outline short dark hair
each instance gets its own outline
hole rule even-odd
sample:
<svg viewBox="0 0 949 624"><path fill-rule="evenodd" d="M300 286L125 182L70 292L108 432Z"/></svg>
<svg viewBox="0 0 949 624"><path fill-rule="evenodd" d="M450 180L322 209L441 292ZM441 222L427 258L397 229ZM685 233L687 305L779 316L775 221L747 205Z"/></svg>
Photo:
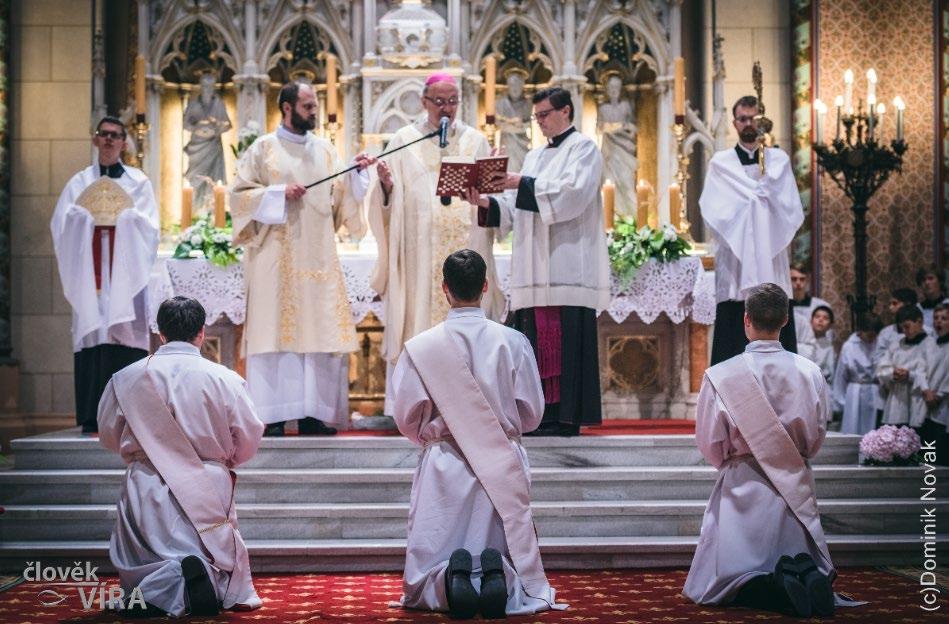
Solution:
<svg viewBox="0 0 949 624"><path fill-rule="evenodd" d="M738 107L751 108L758 108L758 101L757 97L749 95L745 95L738 99L733 106L732 110L733 118L736 116L736 111Z"/></svg>
<svg viewBox="0 0 949 624"><path fill-rule="evenodd" d="M486 277L486 264L481 255L470 249L463 249L450 254L443 263L443 278L451 294L460 301L473 301L478 299L482 291Z"/></svg>
<svg viewBox="0 0 949 624"><path fill-rule="evenodd" d="M772 283L764 283L750 289L749 294L745 301L745 310L748 315L752 325L756 329L769 332L778 331L788 322L789 298L781 287Z"/></svg>
<svg viewBox="0 0 949 624"><path fill-rule="evenodd" d="M935 306L933 310L934 314L936 313L934 312L945 311L949 311L949 304L945 303L940 303Z"/></svg>
<svg viewBox="0 0 949 624"><path fill-rule="evenodd" d="M935 264L931 264L919 268L916 272L915 277L916 286L921 286L926 276L932 274L937 278L941 290L944 286L943 277L937 266Z"/></svg>
<svg viewBox="0 0 949 624"><path fill-rule="evenodd" d="M127 131L125 125L121 120L114 116L108 115L99 120L96 126L96 133L100 130L103 124L107 123L119 126L122 130L123 137L127 135Z"/></svg>
<svg viewBox="0 0 949 624"><path fill-rule="evenodd" d="M918 303L918 296L915 290L908 288L898 288L893 290L891 294L892 298L896 299L901 302L907 305L914 305Z"/></svg>
<svg viewBox="0 0 949 624"><path fill-rule="evenodd" d="M883 329L884 325L882 320L878 315L871 313L865 313L857 318L855 330L862 332L871 332L878 333Z"/></svg>
<svg viewBox="0 0 949 624"><path fill-rule="evenodd" d="M292 81L283 85L279 91L278 100L278 108L280 112L283 116L282 103L290 103L291 108L295 107L297 101L299 97L299 91L302 83Z"/></svg>
<svg viewBox="0 0 949 624"><path fill-rule="evenodd" d="M157 313L157 322L160 333L164 336L167 341L178 341L191 342L196 338L205 324L206 316L205 310L199 302L193 299L181 296L176 296L162 302Z"/></svg>
<svg viewBox="0 0 949 624"><path fill-rule="evenodd" d="M809 275L811 271L809 266L802 262L795 262L790 265L790 270L794 270L804 274Z"/></svg>
<svg viewBox="0 0 949 624"><path fill-rule="evenodd" d="M897 311L895 321L898 326L907 321L919 321L923 319L922 311L915 305L904 305Z"/></svg>
<svg viewBox="0 0 949 624"><path fill-rule="evenodd" d="M832 325L835 319L834 314L831 308L823 305L819 305L813 309L811 315L812 319L818 311L822 311L828 313L829 318Z"/></svg>
<svg viewBox="0 0 949 624"><path fill-rule="evenodd" d="M574 118L574 107L572 103L572 99L570 92L560 87L550 87L537 92L532 98L532 103L537 104L545 100L550 100L551 106L555 109L559 110L566 106L570 106L569 115L569 120L572 122Z"/></svg>

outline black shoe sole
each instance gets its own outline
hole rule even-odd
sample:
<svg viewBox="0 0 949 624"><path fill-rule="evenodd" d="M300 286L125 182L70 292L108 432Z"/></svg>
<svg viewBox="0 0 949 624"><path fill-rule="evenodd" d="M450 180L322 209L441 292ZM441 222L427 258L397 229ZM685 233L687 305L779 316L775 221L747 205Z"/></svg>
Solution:
<svg viewBox="0 0 949 624"><path fill-rule="evenodd" d="M480 557L482 572L481 590L479 600L479 609L484 619L499 619L506 618L507 591L501 555L496 549L484 549Z"/></svg>
<svg viewBox="0 0 949 624"><path fill-rule="evenodd" d="M835 607L834 595L830 581L819 569L816 563L808 553L800 553L793 559L798 569L798 577L805 588L811 605L812 616L829 617L834 615Z"/></svg>
<svg viewBox="0 0 949 624"><path fill-rule="evenodd" d="M789 556L782 556L776 565L773 576L775 586L786 600L793 615L806 618L811 616L812 609L807 590L797 576L797 567L793 559Z"/></svg>
<svg viewBox="0 0 949 624"><path fill-rule="evenodd" d="M446 591L449 609L449 616L454 619L471 619L476 615L478 608L478 596L471 582L470 577L472 566L471 554L466 549L458 549L451 554L446 572Z"/></svg>
<svg viewBox="0 0 949 624"><path fill-rule="evenodd" d="M187 595L190 609L189 613L193 616L213 616L218 614L220 610L216 594L203 562L196 556L192 555L184 558L181 562L182 573L185 581Z"/></svg>

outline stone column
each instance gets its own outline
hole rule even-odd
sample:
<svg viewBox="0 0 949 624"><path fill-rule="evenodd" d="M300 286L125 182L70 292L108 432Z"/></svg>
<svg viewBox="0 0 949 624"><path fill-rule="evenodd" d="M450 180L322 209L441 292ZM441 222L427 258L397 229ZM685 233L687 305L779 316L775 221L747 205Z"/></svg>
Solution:
<svg viewBox="0 0 949 624"><path fill-rule="evenodd" d="M656 86L659 98L657 125L657 185L656 192L659 199L658 208L658 219L660 224L670 223L668 188L672 181L676 165L675 156L675 144L672 132L672 127L674 120L674 108L672 83L673 77L673 65L671 60L665 72L666 77L657 81Z"/></svg>
<svg viewBox="0 0 949 624"><path fill-rule="evenodd" d="M103 27L103 1L97 1L95 5L93 40L92 71L93 87L92 118L92 124L96 123L107 114L107 106L105 98L105 77L106 73L105 58L105 45Z"/></svg>
<svg viewBox="0 0 949 624"><path fill-rule="evenodd" d="M266 107L265 92L268 79L266 75L261 75L257 62L257 0L247 0L244 6L245 10L244 19L244 62L240 73L234 76L234 81L238 88L237 103L238 128L244 128L250 120L259 124L262 133L265 127Z"/></svg>
<svg viewBox="0 0 949 624"><path fill-rule="evenodd" d="M356 69L361 65L363 53L364 29L363 4L358 1L352 4L351 13L351 35L353 43L353 65Z"/></svg>
<svg viewBox="0 0 949 624"><path fill-rule="evenodd" d="M363 0L364 39L363 66L372 65L376 64L376 4L375 0Z"/></svg>
<svg viewBox="0 0 949 624"><path fill-rule="evenodd" d="M9 406L4 405L12 400L14 409L16 401L15 391L11 397L6 396L8 392L13 392L18 378L17 363L12 356L11 297L11 204L10 163L11 145L10 139L11 121L9 104L0 108L0 180L0 380L2 384L0 391L0 410ZM0 63L2 63L2 81L0 89L0 102L9 103L11 99L9 88L11 84L9 47L11 44L10 3L0 3L0 31L3 37L0 49Z"/></svg>
<svg viewBox="0 0 949 624"><path fill-rule="evenodd" d="M448 59L449 66L461 66L461 11L460 0L448 0L448 17L447 22L449 38Z"/></svg>
<svg viewBox="0 0 949 624"><path fill-rule="evenodd" d="M554 82L558 84L570 92L575 107L573 123L577 130L582 131L583 117L583 86L586 82L586 77L578 74L576 62L576 7L575 0L563 0L563 18L564 60L561 75L555 77Z"/></svg>

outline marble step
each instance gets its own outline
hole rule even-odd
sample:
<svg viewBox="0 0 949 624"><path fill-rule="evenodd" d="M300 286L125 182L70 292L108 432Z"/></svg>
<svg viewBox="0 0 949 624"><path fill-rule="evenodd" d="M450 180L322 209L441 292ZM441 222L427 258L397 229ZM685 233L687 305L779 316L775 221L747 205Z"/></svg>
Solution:
<svg viewBox="0 0 949 624"><path fill-rule="evenodd" d="M718 473L710 467L647 467L549 468L541 467L532 469L532 501L580 501L707 500ZM403 503L408 502L413 474L412 469L240 469L236 498L239 503ZM0 505L35 505L55 501L59 504L113 504L117 501L124 476L124 470L13 470L0 473ZM872 499L905 497L919 494L923 475L919 467L819 466L813 468L818 498ZM949 468L936 468L933 475L939 483L949 482Z"/></svg>
<svg viewBox="0 0 949 624"><path fill-rule="evenodd" d="M539 534L543 537L691 536L698 535L706 504L704 500L658 500L650 501L535 502L532 506ZM238 513L242 535L248 540L381 539L405 538L408 503L382 504L239 504ZM108 540L114 524L116 511L114 505L19 505L6 507L0 523L0 541ZM819 504L824 529L827 534L898 534L912 532L918 528L921 503L916 499L823 499ZM949 500L935 504L937 517L949 514Z"/></svg>
<svg viewBox="0 0 949 624"><path fill-rule="evenodd" d="M259 573L348 572L400 572L404 565L405 541L401 539L349 540L247 540L252 569ZM698 538L694 536L680 537L587 537L541 538L540 543L545 566L548 570L666 567L686 567L690 564ZM919 565L922 546L917 533L890 535L829 535L827 543L836 566ZM21 573L27 562L42 561L43 565L71 565L77 561L91 561L103 573L115 572L108 561L108 541L21 541L0 543L0 572ZM937 551L942 554L949 552L949 535L937 537Z"/></svg>
<svg viewBox="0 0 949 624"><path fill-rule="evenodd" d="M624 435L620 436L584 436L576 438L523 438L533 467L686 466L705 465L692 435ZM256 456L243 467L252 469L273 468L347 469L366 468L415 468L419 449L401 437L374 437L338 436L329 438L292 436L284 438L265 438ZM101 447L97 438L81 436L77 428L14 440L12 444L16 469L74 469L78 470L122 468L123 464L118 455ZM859 436L831 433L812 465L857 464Z"/></svg>

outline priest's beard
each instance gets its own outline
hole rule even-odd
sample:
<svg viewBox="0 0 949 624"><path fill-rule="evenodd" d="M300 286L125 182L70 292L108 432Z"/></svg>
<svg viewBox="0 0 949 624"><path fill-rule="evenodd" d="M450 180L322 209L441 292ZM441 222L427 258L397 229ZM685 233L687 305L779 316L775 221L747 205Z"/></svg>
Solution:
<svg viewBox="0 0 949 624"><path fill-rule="evenodd" d="M313 130L316 124L315 116L311 117L305 117L298 114L296 110L292 110L291 117L291 125L297 132L304 133Z"/></svg>
<svg viewBox="0 0 949 624"><path fill-rule="evenodd" d="M757 130L753 127L748 127L743 129L740 135L740 139L742 143L749 144L757 142L758 138Z"/></svg>

